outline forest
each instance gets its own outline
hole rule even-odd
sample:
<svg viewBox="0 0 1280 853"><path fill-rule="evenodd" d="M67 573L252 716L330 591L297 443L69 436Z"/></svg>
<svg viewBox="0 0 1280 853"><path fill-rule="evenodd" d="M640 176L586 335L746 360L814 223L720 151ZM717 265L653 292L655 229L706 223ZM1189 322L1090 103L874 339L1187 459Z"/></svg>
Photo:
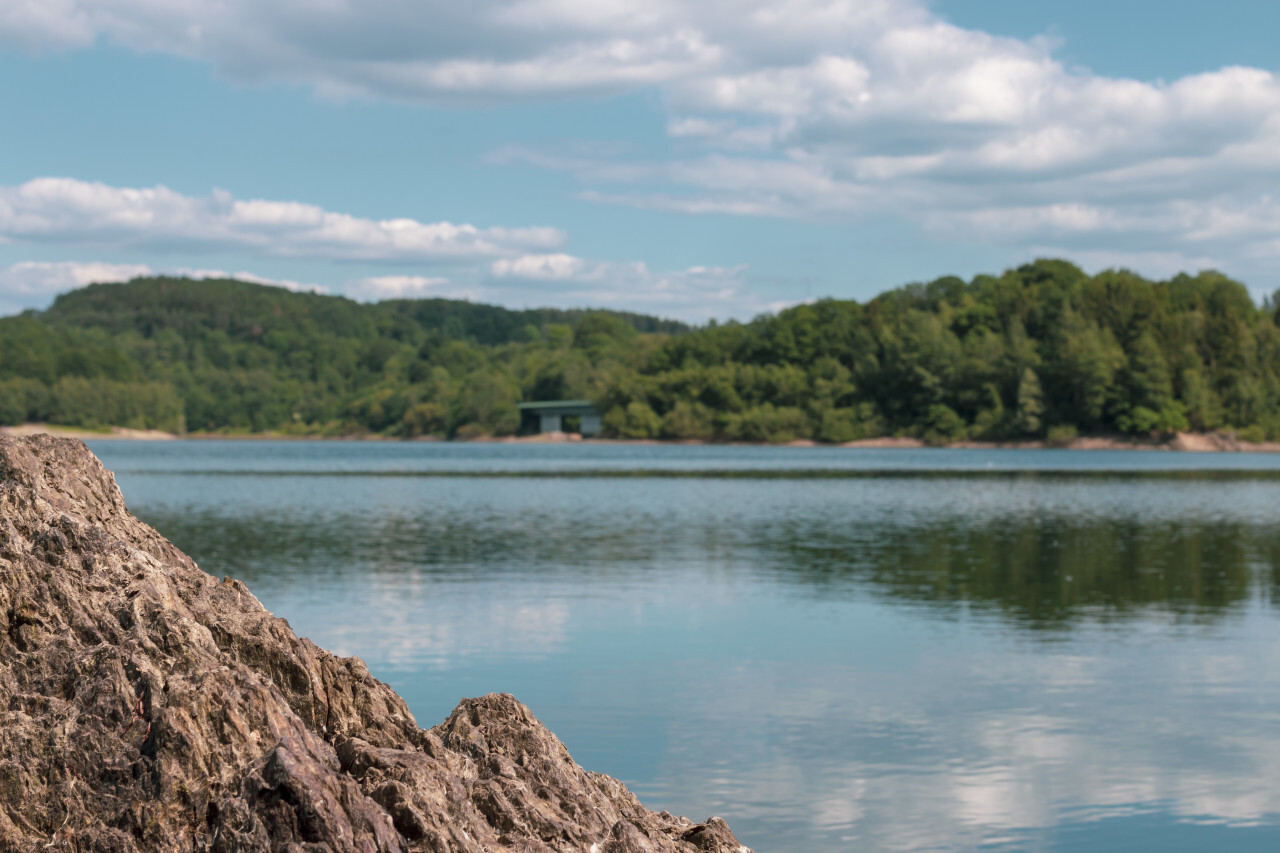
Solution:
<svg viewBox="0 0 1280 853"><path fill-rule="evenodd" d="M516 310L451 300L390 300L374 304L230 280L154 278L90 286L59 296L48 310L0 318L0 424L36 421L91 428L114 425L182 433L469 438L510 435L529 430L516 405L521 401L587 397L603 411L605 432L614 437L780 442L802 439L833 443L883 436L908 436L939 445L969 439L997 441L1036 438L1059 442L1090 434L1155 435L1185 430L1234 432L1242 440L1280 439L1280 306L1271 298L1258 306L1243 285L1213 271L1153 282L1121 269L1090 276L1065 260L1041 260L1002 273L905 285L866 301L825 299L754 319L696 327L644 315L594 310Z"/></svg>

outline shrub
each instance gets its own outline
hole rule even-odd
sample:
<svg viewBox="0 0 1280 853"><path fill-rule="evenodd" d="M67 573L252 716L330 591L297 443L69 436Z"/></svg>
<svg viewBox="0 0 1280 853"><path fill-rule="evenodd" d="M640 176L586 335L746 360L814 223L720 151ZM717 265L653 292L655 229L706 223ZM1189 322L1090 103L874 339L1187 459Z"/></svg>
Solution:
<svg viewBox="0 0 1280 853"><path fill-rule="evenodd" d="M1266 440L1266 434L1264 429L1261 425L1255 424L1248 427L1241 429L1236 432L1236 438L1241 441L1253 443L1259 443Z"/></svg>
<svg viewBox="0 0 1280 853"><path fill-rule="evenodd" d="M1062 447L1068 445L1078 437L1078 430L1074 425L1068 424L1061 424L1050 427L1047 433L1047 440L1050 445L1057 447Z"/></svg>
<svg viewBox="0 0 1280 853"><path fill-rule="evenodd" d="M463 440L480 438L490 434L483 424L471 422L461 425L456 432L456 437Z"/></svg>
<svg viewBox="0 0 1280 853"><path fill-rule="evenodd" d="M730 440L778 443L785 443L808 435L808 418L802 410L794 407L776 407L768 402L741 412L722 416L721 427L722 436Z"/></svg>
<svg viewBox="0 0 1280 853"><path fill-rule="evenodd" d="M820 441L834 443L842 443L856 440L863 437L864 432L856 421L856 412L851 408L826 409L822 414L817 437Z"/></svg>
<svg viewBox="0 0 1280 853"><path fill-rule="evenodd" d="M634 439L644 439L657 437L662 427L662 420L647 403L632 401L624 408L616 405L603 418L603 426L606 432L619 438Z"/></svg>
<svg viewBox="0 0 1280 853"><path fill-rule="evenodd" d="M965 420L949 407L943 404L933 404L929 408L925 427L924 440L931 445L945 445L962 439L966 436L967 428Z"/></svg>
<svg viewBox="0 0 1280 853"><path fill-rule="evenodd" d="M661 437L673 439L691 439L706 440L712 437L714 432L712 411L705 405L695 402L680 401L662 418L661 429Z"/></svg>

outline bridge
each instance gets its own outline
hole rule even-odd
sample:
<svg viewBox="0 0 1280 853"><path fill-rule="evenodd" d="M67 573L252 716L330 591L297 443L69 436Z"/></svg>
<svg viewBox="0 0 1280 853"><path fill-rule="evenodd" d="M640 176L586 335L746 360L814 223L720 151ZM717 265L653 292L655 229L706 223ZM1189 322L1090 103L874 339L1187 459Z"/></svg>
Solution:
<svg viewBox="0 0 1280 853"><path fill-rule="evenodd" d="M559 400L555 401L527 402L518 404L523 416L527 412L539 417L539 431L543 433L562 431L564 417L577 416L580 420L580 431L583 436L593 435L601 431L601 415L590 400Z"/></svg>

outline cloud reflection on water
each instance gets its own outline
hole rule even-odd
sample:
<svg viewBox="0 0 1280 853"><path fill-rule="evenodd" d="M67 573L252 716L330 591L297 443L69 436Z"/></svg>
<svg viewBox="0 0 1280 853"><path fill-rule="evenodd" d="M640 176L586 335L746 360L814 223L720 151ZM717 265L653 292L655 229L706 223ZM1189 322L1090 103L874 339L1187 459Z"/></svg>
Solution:
<svg viewBox="0 0 1280 853"><path fill-rule="evenodd" d="M361 609L378 616L366 621L331 624L324 633L325 646L338 655L367 655L369 650L375 650L378 662L396 668L428 667L438 670L448 670L466 658L504 654L526 657L541 657L562 651L566 642L566 628L571 616L570 605L563 601L549 601L538 604L487 599L475 606L454 606L455 612L467 614L464 620L437 613L432 619L423 620L411 597L388 592L377 596L377 601L361 602Z"/></svg>

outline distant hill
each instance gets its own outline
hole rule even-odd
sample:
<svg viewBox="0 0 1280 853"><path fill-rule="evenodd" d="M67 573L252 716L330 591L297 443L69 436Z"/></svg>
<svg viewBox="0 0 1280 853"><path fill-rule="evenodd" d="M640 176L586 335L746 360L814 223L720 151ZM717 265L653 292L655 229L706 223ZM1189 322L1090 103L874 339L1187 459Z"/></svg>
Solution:
<svg viewBox="0 0 1280 853"><path fill-rule="evenodd" d="M61 296L49 310L0 319L0 423L37 421L88 427L104 425L195 431L462 437L519 431L518 401L580 397L598 402L608 434L624 437L783 442L801 438L834 443L881 436L908 436L940 444L966 439L1066 441L1077 434L1155 434L1186 430L1234 432L1246 440L1280 439L1280 332L1274 303L1256 305L1243 285L1213 271L1153 282L1119 269L1090 276L1066 261L1044 259L994 276L950 277L890 290L867 302L828 299L754 319L695 328L643 315L587 310L515 310L448 300L399 300L370 304L242 282L155 278L88 287Z"/></svg>
<svg viewBox="0 0 1280 853"><path fill-rule="evenodd" d="M492 345L528 339L530 327L537 332L553 324L572 325L589 310L532 309L512 310L497 306L447 299L399 299L370 304L356 302L347 298L231 280L156 277L135 279L124 284L94 284L60 295L44 314L46 322L101 329L113 334L134 331L148 338L163 330L172 330L185 337L205 330L221 330L234 340L252 339L277 328L360 339L389 331L402 336L414 332L439 332L452 339ZM644 333L682 334L690 329L683 323L635 313L604 311Z"/></svg>
<svg viewBox="0 0 1280 853"><path fill-rule="evenodd" d="M400 435L511 432L520 426L516 403L525 397L598 396L621 359L636 358L657 339L688 333L684 323L626 312L544 309L518 310L446 299L394 300L368 305L340 297L230 280L197 280L157 277L116 284L94 284L59 296L47 311L0 319L0 423L39 421L81 426L115 425L181 431L391 432Z"/></svg>

